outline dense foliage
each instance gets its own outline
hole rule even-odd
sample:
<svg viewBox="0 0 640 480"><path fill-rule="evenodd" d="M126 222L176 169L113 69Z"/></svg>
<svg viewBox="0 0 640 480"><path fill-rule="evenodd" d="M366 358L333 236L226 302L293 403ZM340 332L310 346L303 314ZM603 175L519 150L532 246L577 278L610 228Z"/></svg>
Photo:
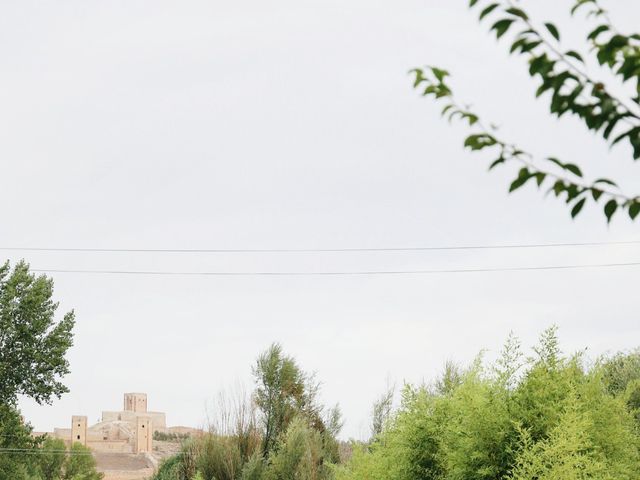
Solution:
<svg viewBox="0 0 640 480"><path fill-rule="evenodd" d="M580 354L568 357L561 355L554 328L544 333L532 359L523 359L517 340L510 338L501 357L494 365L485 366L480 359L456 375L446 374L448 381L431 386L405 387L400 408L383 432L371 444L358 446L350 463L338 470L337 480L414 480L418 479L465 480L637 479L640 471L640 426L634 417L635 405L629 402L629 391L637 386L638 371L634 355L623 355L589 366Z"/></svg>
<svg viewBox="0 0 640 480"><path fill-rule="evenodd" d="M29 265L20 261L12 271L8 263L0 265L0 479L23 480L99 480L102 476L96 472L94 460L87 448L75 443L69 451L61 440L33 438L31 427L24 422L17 408L17 399L20 394L42 403L50 403L68 390L59 379L70 371L65 355L72 344L74 320L73 312L66 313L60 321L54 320L58 304L53 301L53 281L45 276L36 276L29 272Z"/></svg>
<svg viewBox="0 0 640 480"><path fill-rule="evenodd" d="M72 331L74 323L74 313L69 311L60 322L55 322L55 315L58 304L52 300L53 288L53 281L43 275L37 277L30 272L27 263L19 262L11 272L8 262L0 267L0 403L6 405L14 405L18 395L24 395L33 399L39 403L50 403L54 396L58 398L69 390L58 380L70 371L65 355L72 344Z"/></svg>
<svg viewBox="0 0 640 480"><path fill-rule="evenodd" d="M278 480L301 479L370 480L601 480L635 480L640 469L640 352L621 353L589 363L581 353L570 356L561 354L555 327L543 333L531 357L525 359L517 338L510 336L498 360L488 365L480 356L467 369L448 362L441 376L429 385L403 387L401 406L393 412L393 388L389 388L374 404L372 411L372 439L367 442L351 442L350 459L340 459L336 437L340 424L339 416L319 415L322 410L314 399L317 386L277 344L260 356L255 368L256 390L248 403L240 401L234 415L223 414L235 427L229 430L222 429L186 442L180 455L168 459L153 480ZM270 449L265 455L265 435L268 428L277 431ZM258 412L250 413L252 406L258 405Z"/></svg>
<svg viewBox="0 0 640 480"><path fill-rule="evenodd" d="M636 160L640 158L640 33L624 34L617 29L598 0L575 0L571 14L588 9L588 17L596 22L589 30L586 37L587 54L563 47L559 28L551 21L536 23L521 5L509 0L470 0L470 6L478 8L480 21L491 20L490 30L500 39L515 31L509 51L527 57L529 74L537 80L536 97L548 97L550 112L558 117L568 114L578 117L588 129L597 133L612 146L627 144L632 158ZM426 95L446 102L441 113L451 120L456 118L465 122L474 130L465 140L464 146L474 151L491 150L494 155L489 170L506 163L518 166L518 173L509 188L510 193L531 181L539 188L545 187L557 197L563 197L571 209L572 218L578 215L587 202L602 202L604 213L609 222L617 210L625 210L632 220L640 214L640 196L623 194L615 182L605 177L587 181L577 161L565 162L552 156L537 160L524 149L497 135L496 128L483 122L479 114L458 104L446 79L450 73L440 68L430 67L425 69L416 69L414 86ZM614 76L617 84L611 85L591 76L588 67L595 64ZM627 91L627 96L612 91Z"/></svg>
<svg viewBox="0 0 640 480"><path fill-rule="evenodd" d="M78 443L74 443L70 450L67 450L64 441L57 439L51 439L48 438L44 440L41 448L35 452L39 454L33 455L32 470L32 476L28 477L31 480L101 480L102 474L96 472L95 467L95 461L89 449Z"/></svg>
<svg viewBox="0 0 640 480"><path fill-rule="evenodd" d="M337 407L327 409L318 403L317 397L319 385L312 376L302 370L293 358L285 355L279 345L275 344L259 356L253 369L256 387L251 398L236 398L230 406L222 401L218 414L219 420L207 434L186 441L180 454L165 461L153 480L277 480L300 479L319 480L332 478L332 466L339 461L337 435L341 427L341 418Z"/></svg>

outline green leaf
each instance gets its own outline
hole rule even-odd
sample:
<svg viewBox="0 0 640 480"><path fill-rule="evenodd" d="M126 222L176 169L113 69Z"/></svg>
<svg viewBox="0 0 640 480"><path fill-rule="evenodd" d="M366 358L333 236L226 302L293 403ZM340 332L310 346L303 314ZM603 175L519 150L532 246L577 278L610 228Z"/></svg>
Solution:
<svg viewBox="0 0 640 480"><path fill-rule="evenodd" d="M499 4L497 3L493 3L488 6L482 10L479 16L479 20L481 20L486 16L489 14L499 6Z"/></svg>
<svg viewBox="0 0 640 480"><path fill-rule="evenodd" d="M564 169L565 167L564 163L563 163L557 159L553 157L549 157L546 159L552 162L560 167Z"/></svg>
<svg viewBox="0 0 640 480"><path fill-rule="evenodd" d="M587 198L583 198L575 204L571 211L571 215L574 219L580 212L584 206Z"/></svg>
<svg viewBox="0 0 640 480"><path fill-rule="evenodd" d="M510 49L510 53L512 53L520 47L522 47L527 44L527 39L525 38L519 38L513 43Z"/></svg>
<svg viewBox="0 0 640 480"><path fill-rule="evenodd" d="M491 30L495 30L496 31L496 35L498 39L504 35L507 32L511 25L514 21L513 19L504 19L497 21L491 28Z"/></svg>
<svg viewBox="0 0 640 480"><path fill-rule="evenodd" d="M613 215L616 211L618 207L618 203L615 199L611 199L605 204L604 208L604 212L607 218L607 222L609 223L610 222Z"/></svg>
<svg viewBox="0 0 640 480"><path fill-rule="evenodd" d="M462 116L464 118L466 118L469 123L470 126L472 126L476 123L477 123L479 119L477 115L468 112L464 112Z"/></svg>
<svg viewBox="0 0 640 480"><path fill-rule="evenodd" d="M505 158L501 157L491 163L488 170L490 171L497 166L503 163L505 163Z"/></svg>
<svg viewBox="0 0 640 480"><path fill-rule="evenodd" d="M604 32L609 30L609 26L604 24L599 26L595 29L588 35L587 39L590 40L596 41L597 37Z"/></svg>
<svg viewBox="0 0 640 480"><path fill-rule="evenodd" d="M430 94L435 94L437 90L435 85L431 85L433 84L426 86L423 92L423 96L426 96Z"/></svg>
<svg viewBox="0 0 640 480"><path fill-rule="evenodd" d="M425 79L423 75L423 71L420 69L414 69L409 72L411 73L415 73L415 80L413 86L415 89L422 81L426 80Z"/></svg>
<svg viewBox="0 0 640 480"><path fill-rule="evenodd" d="M466 147L468 147L472 150L478 150L495 145L497 143L496 139L492 136L488 134L482 133L484 134L476 134L468 136L465 140L464 145Z"/></svg>
<svg viewBox="0 0 640 480"><path fill-rule="evenodd" d="M446 77L450 75L448 71L435 67L430 67L430 68L436 78L441 82Z"/></svg>
<svg viewBox="0 0 640 480"><path fill-rule="evenodd" d="M575 175L579 177L582 177L583 175L581 171L577 165L573 164L565 164L564 168L569 171Z"/></svg>
<svg viewBox="0 0 640 480"><path fill-rule="evenodd" d="M617 184L614 182L608 179L604 178L599 178L593 182L594 186L596 184L607 184L612 186L617 187Z"/></svg>
<svg viewBox="0 0 640 480"><path fill-rule="evenodd" d="M471 8L475 6L477 4L479 0L470 0L469 3L469 7Z"/></svg>
<svg viewBox="0 0 640 480"><path fill-rule="evenodd" d="M594 200L595 201L597 202L603 193L603 191L592 187L591 190L592 195Z"/></svg>
<svg viewBox="0 0 640 480"><path fill-rule="evenodd" d="M568 50L570 51L565 52L565 55L576 59L583 63L584 63L583 57L577 52L573 50Z"/></svg>
<svg viewBox="0 0 640 480"><path fill-rule="evenodd" d="M532 176L532 175L525 166L519 172L518 176L511 184L509 189L509 193L510 193L523 186Z"/></svg>
<svg viewBox="0 0 640 480"><path fill-rule="evenodd" d="M566 189L566 187L562 181L558 180L554 185L552 188L556 196L556 197L560 195L560 193Z"/></svg>
<svg viewBox="0 0 640 480"><path fill-rule="evenodd" d="M516 16L525 20L528 20L528 16L526 14L522 9L514 7L512 7L507 9L506 8L506 12L512 15Z"/></svg>
<svg viewBox="0 0 640 480"><path fill-rule="evenodd" d="M636 200L629 207L629 208L628 212L631 219L634 220L640 213L640 201Z"/></svg>
<svg viewBox="0 0 640 480"><path fill-rule="evenodd" d="M448 104L442 109L441 114L443 117L447 112L447 111L455 107L456 106L452 104Z"/></svg>
<svg viewBox="0 0 640 480"><path fill-rule="evenodd" d="M538 187L540 187L544 181L547 175L546 174L542 172L539 172L535 174L535 176Z"/></svg>
<svg viewBox="0 0 640 480"><path fill-rule="evenodd" d="M550 23L545 23L544 25L553 37L558 41L560 40L560 36L559 32L557 28L554 24Z"/></svg>
<svg viewBox="0 0 640 480"><path fill-rule="evenodd" d="M529 42L523 45L520 52L524 53L528 52L534 49L538 46L543 43L540 39L537 41Z"/></svg>
<svg viewBox="0 0 640 480"><path fill-rule="evenodd" d="M566 201L567 205L569 203L581 193L582 193L580 189L577 185L573 184L569 184L569 185L566 190L567 192L567 197Z"/></svg>
<svg viewBox="0 0 640 480"><path fill-rule="evenodd" d="M548 157L547 160L557 165L563 169L568 171L579 177L582 177L583 175L580 169L577 165L569 163L566 164L553 157Z"/></svg>
<svg viewBox="0 0 640 480"><path fill-rule="evenodd" d="M593 3L593 0L577 0L576 4L571 8L571 15L574 15L577 10L581 7L590 3Z"/></svg>

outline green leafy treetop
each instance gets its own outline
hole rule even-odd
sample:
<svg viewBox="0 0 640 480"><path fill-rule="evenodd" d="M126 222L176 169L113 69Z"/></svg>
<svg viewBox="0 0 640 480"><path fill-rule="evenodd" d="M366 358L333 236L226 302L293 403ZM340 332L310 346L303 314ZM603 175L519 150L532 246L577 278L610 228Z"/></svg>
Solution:
<svg viewBox="0 0 640 480"><path fill-rule="evenodd" d="M25 262L20 262L11 270L8 263L0 265L0 447L4 450L0 455L0 479L23 480L98 480L102 476L95 471L93 458L85 447L78 444L73 446L70 453L66 454L64 443L58 440L32 437L32 427L23 421L17 408L18 395L24 395L40 403L49 403L69 390L60 382L60 378L69 372L69 365L64 356L72 344L72 331L74 324L74 313L69 311L58 323L54 318L58 305L52 300L53 282L44 276L34 276Z"/></svg>
<svg viewBox="0 0 640 480"><path fill-rule="evenodd" d="M263 446L262 450L265 457L272 451L278 439L286 430L290 422L297 416L304 417L314 429L323 432L327 429L322 418L322 408L318 403L316 398L319 386L312 375L308 375L301 369L293 358L283 354L280 344L273 344L259 357L253 370L254 377L257 385L254 395L255 402L262 414L262 419L264 426Z"/></svg>
<svg viewBox="0 0 640 480"><path fill-rule="evenodd" d="M523 55L528 59L530 76L538 80L536 97L547 96L551 113L559 118L566 114L571 114L579 118L588 129L599 134L612 147L627 143L634 161L640 159L640 33L624 34L617 30L597 0L577 0L572 9L572 14L588 8L590 18L596 19L596 24L585 39L600 67L611 71L622 88L629 84L634 93L626 97L611 93L614 89L589 74L582 54L575 50L562 48L560 30L552 22L541 22L538 26L521 7L511 0L494 1L470 0L470 6L479 8L479 19L492 21L490 29L499 40L510 32L516 31L509 52ZM582 168L575 162L564 162L553 156L537 160L524 149L498 137L494 128L483 123L479 114L458 104L447 82L448 72L442 68L428 67L411 70L415 77L414 85L422 94L446 102L441 112L451 120L457 119L467 123L472 132L465 140L464 146L474 151L491 150L495 155L489 170L506 163L519 166L518 173L509 186L510 193L530 182L564 199L573 217L577 216L588 202L601 203L608 222L617 211L626 211L632 220L640 215L640 195L628 195L621 192L616 183L607 177L586 181Z"/></svg>
<svg viewBox="0 0 640 480"><path fill-rule="evenodd" d="M43 275L37 277L29 271L29 266L24 262L19 262L11 272L8 262L0 267L0 404L15 405L18 395L24 395L33 399L39 403L50 403L54 397L58 398L69 390L60 382L60 378L69 372L69 364L65 357L66 352L72 345L74 318L73 311L66 313L61 321L57 322L54 317L59 303L52 301L53 281Z"/></svg>
<svg viewBox="0 0 640 480"><path fill-rule="evenodd" d="M96 463L94 458L91 453L90 449L77 442L72 445L71 449L67 453L64 441L57 439L46 438L38 455L36 455L34 468L35 472L34 480L102 480L103 474L96 471Z"/></svg>

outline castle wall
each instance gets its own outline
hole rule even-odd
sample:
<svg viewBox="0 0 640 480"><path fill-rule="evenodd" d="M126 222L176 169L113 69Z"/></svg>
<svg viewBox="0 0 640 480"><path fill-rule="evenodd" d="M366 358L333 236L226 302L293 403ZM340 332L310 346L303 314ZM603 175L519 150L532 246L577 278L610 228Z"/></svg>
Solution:
<svg viewBox="0 0 640 480"><path fill-rule="evenodd" d="M88 447L94 451L98 452L111 453L133 453L133 447L128 440L115 440L107 441L102 440L98 441L89 441L87 444Z"/></svg>
<svg viewBox="0 0 640 480"><path fill-rule="evenodd" d="M120 421L121 419L121 413L123 412L117 411L103 411L101 415L101 418L102 422Z"/></svg>
<svg viewBox="0 0 640 480"><path fill-rule="evenodd" d="M142 413L130 411L122 411L118 412L112 411L102 411L102 422L119 421L124 421L130 423L134 428L137 421L137 417L142 416L149 417L152 421L153 429L156 430L162 431L166 430L166 415L162 412L148 412Z"/></svg>
<svg viewBox="0 0 640 480"><path fill-rule="evenodd" d="M125 410L116 412L112 411L102 411L102 422L113 421L123 421L131 423L133 425L135 425L138 414L136 412L130 411Z"/></svg>
<svg viewBox="0 0 640 480"><path fill-rule="evenodd" d="M53 437L57 439L61 439L66 441L70 441L72 437L72 433L71 429L67 428L54 428Z"/></svg>
<svg viewBox="0 0 640 480"><path fill-rule="evenodd" d="M166 431L166 417L165 413L161 412L147 412L146 415L151 419L152 423L153 431Z"/></svg>

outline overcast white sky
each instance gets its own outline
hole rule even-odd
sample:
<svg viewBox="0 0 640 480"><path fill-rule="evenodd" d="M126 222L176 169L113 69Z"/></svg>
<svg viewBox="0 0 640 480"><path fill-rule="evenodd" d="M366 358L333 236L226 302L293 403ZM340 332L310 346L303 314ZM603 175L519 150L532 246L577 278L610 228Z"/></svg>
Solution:
<svg viewBox="0 0 640 480"><path fill-rule="evenodd" d="M506 43L497 44L466 8L467 1L406 0L142 1L20 1L0 3L0 247L17 246L143 248L329 248L640 240L639 226L620 215L607 227L600 211L588 208L574 223L558 201L544 197L531 186L508 197L509 170L486 174L487 159L461 150L464 130L440 120L437 106L413 92L407 70L432 63L450 69L457 94L502 128L501 134L535 153L580 161L589 176L619 176L626 191L640 193L640 177L626 146L612 150L573 119L550 119L545 102L536 102L523 59L508 56ZM21 401L23 412L39 431L68 425L71 414L85 414L95 421L102 410L120 408L124 391L147 391L150 408L167 412L169 424L198 426L203 423L205 402L238 381L251 386L250 368L257 354L276 340L308 370L317 372L327 404L339 402L347 419L343 436L366 437L370 407L387 383L431 379L449 358L466 363L484 348L493 356L511 329L529 346L546 326L557 323L566 350L588 347L592 355L640 345L638 266L618 269L366 277L148 277L54 274L61 313L74 307L77 315L75 345L69 354L72 372L65 380L72 392L49 408ZM13 262L24 257L36 268L258 271L455 268L640 261L640 245L472 252L274 254L104 254L0 252ZM565 15L572 1L526 2L539 21L555 19L574 48L589 25ZM614 19L622 29L637 27L640 5L636 0L611 2Z"/></svg>

